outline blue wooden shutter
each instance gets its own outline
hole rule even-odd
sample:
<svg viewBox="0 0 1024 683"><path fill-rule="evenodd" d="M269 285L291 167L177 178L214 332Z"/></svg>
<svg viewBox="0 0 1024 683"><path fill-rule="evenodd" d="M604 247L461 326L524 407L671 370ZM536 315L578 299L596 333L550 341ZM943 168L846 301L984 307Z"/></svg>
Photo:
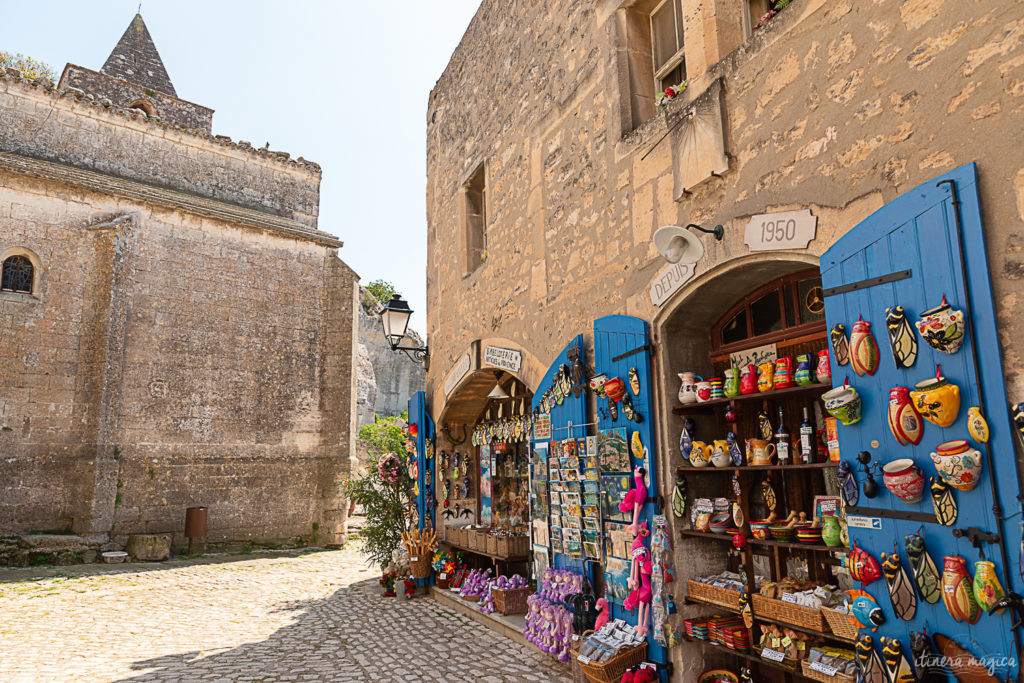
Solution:
<svg viewBox="0 0 1024 683"><path fill-rule="evenodd" d="M997 477L999 502L1004 516L1020 509L1015 497L1019 492L1015 448L1008 413L974 164L968 164L923 184L882 207L835 243L822 257L821 264L828 327L842 322L849 334L859 317L869 321L880 351L879 369L874 376L857 377L849 364L839 367L832 358L833 383L837 386L847 377L863 398L863 419L855 425L838 427L842 459L859 469L854 458L861 451L870 451L873 461L883 464L898 458L912 458L927 476L937 474L929 456L937 444L950 439L969 439L966 423L967 408L978 405L979 390L985 401L995 473L985 463L979 484L970 492L954 491L960 509L955 528L975 527L1002 534L1006 540L1010 566L1005 566L997 545L984 545L985 558L993 560L1006 590L1022 591L1019 561L1020 532L1016 521L997 521L994 516L991 477ZM973 319L974 331L955 355L935 351L919 335L919 356L910 369L897 369L891 353L884 320L886 306L902 305L913 323L924 310L939 305L942 296ZM900 446L887 426L888 390L895 386L909 386L935 375L938 362L945 377L961 388L961 407L957 421L945 430L926 421L920 445ZM975 654L1013 655L1009 616L983 616L975 626L955 623L940 601L933 606L920 601L915 619L907 623L894 615L882 580L868 586L888 618L877 634L898 638L907 650L910 630L973 637ZM944 555L962 555L972 573L979 553L967 540L954 538L949 527L882 515L881 531L850 527L850 539L876 556L893 551L894 540L909 571L902 538L921 529L927 548L941 571ZM884 508L896 515L902 512L934 513L929 495L918 504L906 505L883 488L879 473L880 494L873 500L861 496L859 507ZM909 277L832 294L829 289L910 270ZM961 275L961 250L952 191L947 181L952 181L959 196L967 281ZM977 352L980 373L976 374L972 354Z"/></svg>
<svg viewBox="0 0 1024 683"><path fill-rule="evenodd" d="M434 509L429 505L426 494L428 484L432 494L434 485L433 474L433 458L426 460L426 444L428 438L432 444L436 444L435 437L434 423L427 410L425 395L424 391L419 391L410 398L408 406L409 410L409 424L417 424L418 432L416 440L419 477L418 481L419 491L416 501L419 517L419 528L434 528Z"/></svg>

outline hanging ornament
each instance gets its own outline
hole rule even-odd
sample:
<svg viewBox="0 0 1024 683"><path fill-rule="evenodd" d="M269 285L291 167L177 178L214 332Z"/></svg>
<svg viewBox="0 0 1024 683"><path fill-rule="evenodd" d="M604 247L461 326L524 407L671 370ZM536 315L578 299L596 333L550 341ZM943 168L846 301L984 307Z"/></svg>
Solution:
<svg viewBox="0 0 1024 683"><path fill-rule="evenodd" d="M897 617L906 621L912 620L916 614L917 604L917 596L910 578L903 566L894 544L894 550L892 554L882 553L880 556L882 560L881 567L894 612Z"/></svg>
<svg viewBox="0 0 1024 683"><path fill-rule="evenodd" d="M858 462L862 464L866 475L866 479L863 486L863 493L867 498L872 499L878 495L879 489L877 482L874 478L874 474L878 467L878 463L871 463L871 456L869 451L861 451L857 456Z"/></svg>
<svg viewBox="0 0 1024 683"><path fill-rule="evenodd" d="M916 410L910 396L910 390L906 387L899 386L889 389L888 424L893 435L901 445L919 444L923 435L923 422Z"/></svg>
<svg viewBox="0 0 1024 683"><path fill-rule="evenodd" d="M733 465L738 467L743 465L743 453L739 445L734 432L730 431L727 435L727 441L729 454Z"/></svg>
<svg viewBox="0 0 1024 683"><path fill-rule="evenodd" d="M677 473L672 495L672 509L675 517L681 519L685 517L687 491L688 485L685 475L681 473Z"/></svg>
<svg viewBox="0 0 1024 683"><path fill-rule="evenodd" d="M679 447L683 459L688 461L693 448L693 439L695 428L695 424L692 418L687 417L684 421L682 430L680 434Z"/></svg>
<svg viewBox="0 0 1024 683"><path fill-rule="evenodd" d="M944 566L942 578L942 598L947 610L955 621L973 624L980 618L981 610L975 598L972 582L966 568L966 562L963 557L956 555L949 555L944 557Z"/></svg>
<svg viewBox="0 0 1024 683"><path fill-rule="evenodd" d="M845 325L838 323L832 327L830 334L830 338L833 350L833 358L838 366L846 365L850 360L850 346L846 334Z"/></svg>
<svg viewBox="0 0 1024 683"><path fill-rule="evenodd" d="M762 410L758 414L757 418L758 422L758 427L762 440L771 441L774 436L774 431L770 420L766 411Z"/></svg>
<svg viewBox="0 0 1024 683"><path fill-rule="evenodd" d="M621 399L623 413L627 420L629 420L639 424L642 420L641 416L638 411L636 411L633 405L632 400L629 394L625 394Z"/></svg>
<svg viewBox="0 0 1024 683"><path fill-rule="evenodd" d="M883 636L879 639L882 646L882 656L887 675L891 683L914 683L916 679L909 663L904 655L901 642L895 638L887 638Z"/></svg>
<svg viewBox="0 0 1024 683"><path fill-rule="evenodd" d="M870 328L870 323L860 318L853 325L853 329L850 340L851 366L858 375L874 375L878 368L879 360L879 350Z"/></svg>
<svg viewBox="0 0 1024 683"><path fill-rule="evenodd" d="M840 492L846 505L851 507L856 505L859 500L859 487L856 481L849 465L846 461L841 461L837 468Z"/></svg>
<svg viewBox="0 0 1024 683"><path fill-rule="evenodd" d="M866 634L858 635L855 645L855 654L858 671L864 683L889 683L882 660L874 649L872 636Z"/></svg>
<svg viewBox="0 0 1024 683"><path fill-rule="evenodd" d="M964 343L965 319L963 310L953 309L943 295L941 305L923 312L916 326L923 339L933 348L947 354L955 354Z"/></svg>
<svg viewBox="0 0 1024 683"><path fill-rule="evenodd" d="M910 648L917 672L917 682L922 683L946 683L947 677L938 663L940 661L939 656L936 652L926 631L910 631Z"/></svg>
<svg viewBox="0 0 1024 683"><path fill-rule="evenodd" d="M968 420L967 424L969 433L974 440L979 443L987 443L989 436L989 429L987 423L980 410L977 406L968 408Z"/></svg>
<svg viewBox="0 0 1024 683"><path fill-rule="evenodd" d="M929 480L929 490L937 521L944 526L952 526L958 518L958 508L957 503L950 487L941 476L932 476Z"/></svg>
<svg viewBox="0 0 1024 683"><path fill-rule="evenodd" d="M644 455L645 451L641 440L640 431L634 431L631 440L631 451L634 457L639 460L644 460Z"/></svg>
<svg viewBox="0 0 1024 683"><path fill-rule="evenodd" d="M753 616L749 591L745 590L740 594L739 603L740 612L744 622L745 626L749 629L753 628Z"/></svg>
<svg viewBox="0 0 1024 683"><path fill-rule="evenodd" d="M926 550L924 539L918 534L904 536L907 555L913 573L919 596L927 603L934 604L941 598L941 579L936 565Z"/></svg>
<svg viewBox="0 0 1024 683"><path fill-rule="evenodd" d="M761 491L767 507L770 513L775 511L777 503L776 495L772 486L770 475L766 475L761 484Z"/></svg>
<svg viewBox="0 0 1024 683"><path fill-rule="evenodd" d="M844 561L844 564L854 580L863 584L870 584L881 576L881 570L877 560L869 553L859 546L854 542L852 550L847 555Z"/></svg>
<svg viewBox="0 0 1024 683"><path fill-rule="evenodd" d="M738 501L742 494L742 492L738 472L734 472L732 476L732 490L734 495L735 495ZM736 523L737 528L743 525L740 523Z"/></svg>
<svg viewBox="0 0 1024 683"><path fill-rule="evenodd" d="M863 590L857 589L853 589L845 591L850 597L846 602L849 612L859 623L861 628L869 629L873 632L886 621L884 613L875 600L873 596Z"/></svg>
<svg viewBox="0 0 1024 683"><path fill-rule="evenodd" d="M891 349L897 369L910 367L914 365L918 352L918 345L916 333L908 321L903 307L898 305L887 309L885 321Z"/></svg>
<svg viewBox="0 0 1024 683"><path fill-rule="evenodd" d="M639 396L640 390L640 383L637 368L632 366L628 372L630 390L634 396Z"/></svg>
<svg viewBox="0 0 1024 683"><path fill-rule="evenodd" d="M981 609L988 613L1002 614L1006 609L1000 609L993 612L992 609L1000 599L1004 597L1005 592L1001 585L993 561L981 560L975 563L975 572L973 580L973 590L976 601Z"/></svg>

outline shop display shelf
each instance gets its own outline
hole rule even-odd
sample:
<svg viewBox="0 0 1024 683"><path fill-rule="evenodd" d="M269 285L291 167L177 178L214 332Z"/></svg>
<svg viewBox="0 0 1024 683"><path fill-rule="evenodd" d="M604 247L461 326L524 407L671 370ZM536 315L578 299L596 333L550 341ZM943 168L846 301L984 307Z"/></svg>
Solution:
<svg viewBox="0 0 1024 683"><path fill-rule="evenodd" d="M711 601L705 600L695 596L687 595L684 600L685 603L690 604L698 604L707 605L719 610L736 614L740 614L741 610L737 608L728 607Z"/></svg>
<svg viewBox="0 0 1024 683"><path fill-rule="evenodd" d="M776 619L765 617L755 611L754 614L755 621L765 622L793 628L806 633L824 638L825 639L850 645L855 643L855 639L846 638L831 632L817 630Z"/></svg>
<svg viewBox="0 0 1024 683"><path fill-rule="evenodd" d="M747 653L742 652L711 642L712 641L683 636L685 640L700 644L706 648L717 651L726 653L745 660L790 674L796 680L806 681L815 680L806 676L799 670L795 670L780 664L762 658L754 651Z"/></svg>
<svg viewBox="0 0 1024 683"><path fill-rule="evenodd" d="M786 465L774 465L727 467L715 467L711 466L703 467L696 467L685 465L677 467L677 472L681 474L716 472L722 473L726 472L730 473L746 471L763 471L768 472L798 470L821 470L838 467L839 462L830 462L802 463L797 463Z"/></svg>
<svg viewBox="0 0 1024 683"><path fill-rule="evenodd" d="M685 415L693 413L709 412L713 407L760 400L769 400L782 396L818 392L822 394L831 389L831 385L819 384L814 384L806 386L799 386L751 394L742 394L731 398L715 399L707 402L673 406L672 412L677 415Z"/></svg>
<svg viewBox="0 0 1024 683"><path fill-rule="evenodd" d="M836 552L844 554L848 552L848 548L842 547L835 547L822 544L814 544L795 542L786 542L770 540L761 540L748 538L748 543L753 545L807 550L819 552Z"/></svg>

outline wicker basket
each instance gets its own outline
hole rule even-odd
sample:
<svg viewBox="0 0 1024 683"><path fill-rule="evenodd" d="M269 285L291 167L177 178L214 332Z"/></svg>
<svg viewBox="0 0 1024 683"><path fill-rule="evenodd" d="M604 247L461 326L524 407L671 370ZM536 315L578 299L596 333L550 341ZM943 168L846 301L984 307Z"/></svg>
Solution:
<svg viewBox="0 0 1024 683"><path fill-rule="evenodd" d="M854 683L855 677L845 674L837 672L833 677L817 671L811 668L811 663L806 660L802 661L802 671L804 676L810 679L827 683Z"/></svg>
<svg viewBox="0 0 1024 683"><path fill-rule="evenodd" d="M464 530L455 526L445 526L444 540L451 545L457 547L463 547L465 543L464 534Z"/></svg>
<svg viewBox="0 0 1024 683"><path fill-rule="evenodd" d="M486 547L482 550L488 554L493 556L498 554L498 548L499 538L492 534L485 534L485 541Z"/></svg>
<svg viewBox="0 0 1024 683"><path fill-rule="evenodd" d="M491 593L494 603L495 609L504 615L525 614L527 611L527 598L534 593L534 589L530 587L515 589L500 589L492 588Z"/></svg>
<svg viewBox="0 0 1024 683"><path fill-rule="evenodd" d="M436 580L436 585L439 589L446 590L450 587L450 582L447 577L441 578L439 574Z"/></svg>
<svg viewBox="0 0 1024 683"><path fill-rule="evenodd" d="M413 578L420 579L425 579L430 576L432 569L432 559L429 553L425 553L421 556L416 558L410 558L410 572Z"/></svg>
<svg viewBox="0 0 1024 683"><path fill-rule="evenodd" d="M647 644L645 642L638 646L615 655L603 663L585 663L577 661L587 680L593 683L619 683L623 674L628 670L644 661L646 657ZM583 633L583 638L592 634L592 630Z"/></svg>
<svg viewBox="0 0 1024 683"><path fill-rule="evenodd" d="M478 530L468 530L469 540L468 545L471 550L478 552L486 552L487 548L487 535Z"/></svg>
<svg viewBox="0 0 1024 683"><path fill-rule="evenodd" d="M737 591L733 591L723 588L714 586L693 580L689 580L688 585L689 597L699 601L716 605L736 611L740 609L739 604L741 593Z"/></svg>
<svg viewBox="0 0 1024 683"><path fill-rule="evenodd" d="M837 610L822 607L821 611L824 615L834 635L840 638L852 641L856 640L860 626L859 623L853 615L844 613Z"/></svg>
<svg viewBox="0 0 1024 683"><path fill-rule="evenodd" d="M829 632L828 625L820 609L807 607L799 605L765 597L754 593L752 603L754 616L778 621L801 628L822 632Z"/></svg>

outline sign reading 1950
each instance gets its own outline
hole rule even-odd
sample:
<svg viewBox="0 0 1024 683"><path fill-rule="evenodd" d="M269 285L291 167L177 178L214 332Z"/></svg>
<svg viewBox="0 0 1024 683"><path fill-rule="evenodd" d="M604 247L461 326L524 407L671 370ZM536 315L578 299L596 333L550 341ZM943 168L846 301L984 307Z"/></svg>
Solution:
<svg viewBox="0 0 1024 683"><path fill-rule="evenodd" d="M817 218L811 214L810 210L800 210L754 215L745 227L745 242L752 251L763 251L797 249L805 249L816 234Z"/></svg>

